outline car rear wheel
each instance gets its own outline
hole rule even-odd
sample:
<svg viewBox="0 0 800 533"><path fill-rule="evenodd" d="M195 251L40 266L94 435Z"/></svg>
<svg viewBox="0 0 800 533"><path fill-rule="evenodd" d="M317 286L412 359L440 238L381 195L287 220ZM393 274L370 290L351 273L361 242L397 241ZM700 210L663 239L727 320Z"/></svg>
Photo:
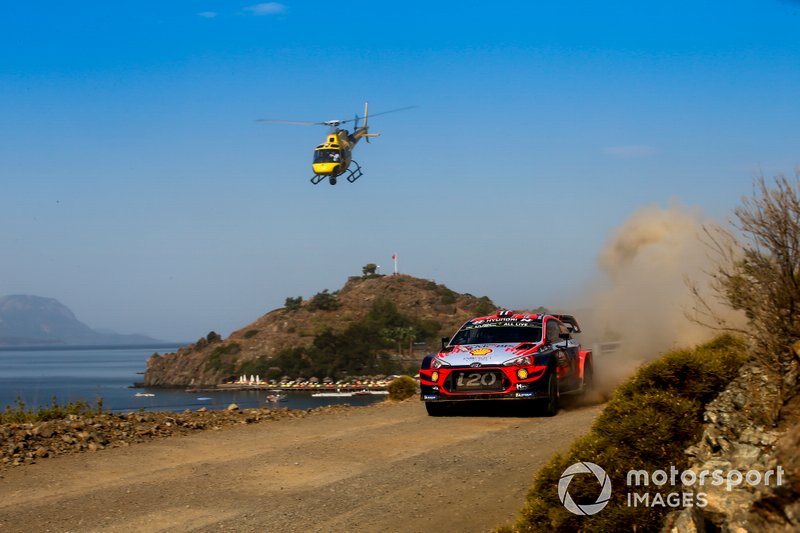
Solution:
<svg viewBox="0 0 800 533"><path fill-rule="evenodd" d="M590 392L594 389L594 381L593 366L589 363L585 366L583 378L581 390L581 396L583 396Z"/></svg>
<svg viewBox="0 0 800 533"><path fill-rule="evenodd" d="M443 402L425 402L426 409L429 416L444 416L446 413L448 408L448 404Z"/></svg>
<svg viewBox="0 0 800 533"><path fill-rule="evenodd" d="M553 370L549 375L547 388L548 394L547 399L544 400L543 411L544 416L553 416L557 414L559 407L559 398L558 379L555 371Z"/></svg>

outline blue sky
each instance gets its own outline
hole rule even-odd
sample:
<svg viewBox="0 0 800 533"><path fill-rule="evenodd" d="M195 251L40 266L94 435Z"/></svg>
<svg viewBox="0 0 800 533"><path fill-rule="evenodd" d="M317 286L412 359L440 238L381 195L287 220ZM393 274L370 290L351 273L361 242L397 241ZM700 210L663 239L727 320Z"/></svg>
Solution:
<svg viewBox="0 0 800 533"><path fill-rule="evenodd" d="M596 273L598 254L612 232L641 207L677 202L715 218L725 218L751 188L754 175L792 174L800 163L800 3L787 1L677 2L402 2L306 2L256 3L211 0L158 2L4 2L0 28L0 294L32 294L58 298L92 327L144 333L170 340L192 340L212 330L227 334L295 296L336 289L370 261L389 271L394 251L402 272L444 283L454 290L489 296L506 307L528 308L560 302ZM326 129L257 123L256 118L323 120L353 117L368 99L373 112L413 105L414 109L375 118L370 125L383 136L354 152L366 175L355 184L311 186L310 156Z"/></svg>

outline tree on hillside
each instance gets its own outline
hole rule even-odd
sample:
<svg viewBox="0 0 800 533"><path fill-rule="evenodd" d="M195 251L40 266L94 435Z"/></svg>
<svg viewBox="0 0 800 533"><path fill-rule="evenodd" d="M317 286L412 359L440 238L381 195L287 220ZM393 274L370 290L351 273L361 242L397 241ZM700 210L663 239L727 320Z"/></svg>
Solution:
<svg viewBox="0 0 800 533"><path fill-rule="evenodd" d="M378 268L378 265L374 263L368 263L362 267L362 272L365 277L374 276L376 275L376 272Z"/></svg>
<svg viewBox="0 0 800 533"><path fill-rule="evenodd" d="M797 357L791 349L791 345L800 340L800 174L792 179L782 176L776 177L772 186L762 177L755 181L753 197L743 199L742 204L734 210L735 219L732 223L733 229L741 235L738 239L732 231L720 227L706 228L706 240L716 259L712 273L712 288L719 300L729 308L745 312L748 322L745 333L754 341L766 367L792 377L798 365ZM723 329L733 329L714 312L695 284L692 289L698 303L695 318ZM796 377L786 384L793 388L797 386Z"/></svg>
<svg viewBox="0 0 800 533"><path fill-rule="evenodd" d="M300 309L302 305L302 297L298 296L299 297L288 297L286 298L284 306L287 311L294 311Z"/></svg>
<svg viewBox="0 0 800 533"><path fill-rule="evenodd" d="M324 290L314 295L310 300L306 307L310 310L334 310L340 307L340 303L338 301L338 290L331 293L326 288Z"/></svg>

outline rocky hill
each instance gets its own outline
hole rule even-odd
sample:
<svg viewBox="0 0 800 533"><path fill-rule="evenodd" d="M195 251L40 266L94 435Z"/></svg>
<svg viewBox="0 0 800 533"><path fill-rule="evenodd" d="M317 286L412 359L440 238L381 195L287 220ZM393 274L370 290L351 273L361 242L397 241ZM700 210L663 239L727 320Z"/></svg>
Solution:
<svg viewBox="0 0 800 533"><path fill-rule="evenodd" d="M0 346L63 345L118 345L153 344L164 342L142 335L128 335L97 332L79 320L70 309L55 299L29 295L11 295L0 297Z"/></svg>
<svg viewBox="0 0 800 533"><path fill-rule="evenodd" d="M273 359L287 349L309 347L316 337L327 330L340 333L365 317L377 302L391 302L399 312L421 322L435 325L436 332L427 339L414 339L427 341L429 351L435 348L435 336L449 336L465 321L475 315L494 311L495 307L489 298L457 293L440 284L406 275L351 277L340 290L330 293L326 290L307 300L287 299L288 307L273 310L233 333L225 340L212 333L193 344L166 355L155 355L148 360L144 386L194 386L216 384L233 374L246 363L259 359ZM218 364L220 356L224 358L224 367ZM424 353L426 346L417 346Z"/></svg>

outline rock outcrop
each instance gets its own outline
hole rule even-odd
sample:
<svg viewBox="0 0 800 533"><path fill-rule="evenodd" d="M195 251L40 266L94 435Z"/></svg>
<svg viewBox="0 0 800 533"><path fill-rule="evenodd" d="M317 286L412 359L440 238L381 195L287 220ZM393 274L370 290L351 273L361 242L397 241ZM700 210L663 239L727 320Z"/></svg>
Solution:
<svg viewBox="0 0 800 533"><path fill-rule="evenodd" d="M785 405L780 378L759 366L756 361L743 365L741 373L706 409L702 441L686 450L692 459L691 468L695 473L721 471L726 483L715 485L709 482L701 486L683 487L688 491L705 494L707 505L687 508L670 515L665 530L670 532L743 531L800 531L800 454L796 446L800 439L800 397L795 397ZM734 470L746 476L736 485L727 483L727 477Z"/></svg>

